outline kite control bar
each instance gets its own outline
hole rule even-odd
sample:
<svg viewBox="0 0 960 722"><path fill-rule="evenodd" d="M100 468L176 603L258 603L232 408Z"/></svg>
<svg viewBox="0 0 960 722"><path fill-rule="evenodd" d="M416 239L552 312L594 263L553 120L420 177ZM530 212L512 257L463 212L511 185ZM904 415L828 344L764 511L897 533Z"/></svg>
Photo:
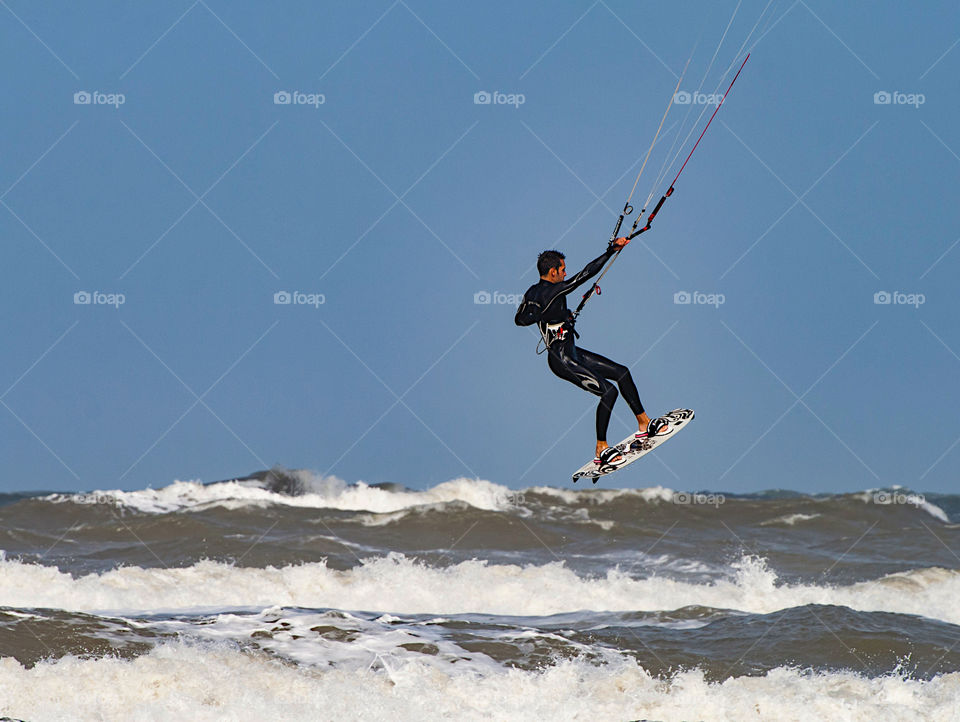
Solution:
<svg viewBox="0 0 960 722"><path fill-rule="evenodd" d="M660 209L663 205L665 200L672 195L674 189L672 185L671 186L658 202L653 210L648 217L646 224L643 228L636 230L637 225L636 222L628 238L632 240L635 237L650 229L653 221Z"/></svg>

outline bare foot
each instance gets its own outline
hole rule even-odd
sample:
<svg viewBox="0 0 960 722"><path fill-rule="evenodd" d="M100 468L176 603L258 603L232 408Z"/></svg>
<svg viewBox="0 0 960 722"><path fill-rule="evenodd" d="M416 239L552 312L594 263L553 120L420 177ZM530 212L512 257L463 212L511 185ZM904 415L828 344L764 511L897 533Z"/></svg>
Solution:
<svg viewBox="0 0 960 722"><path fill-rule="evenodd" d="M636 417L637 418L639 430L636 437L642 437L646 436L648 431L648 427L651 421L648 415L644 412Z"/></svg>
<svg viewBox="0 0 960 722"><path fill-rule="evenodd" d="M603 452L609 448L607 441L598 441L596 447L596 456L595 461L599 461ZM618 453L616 455L607 460L607 463L616 463L622 460L622 455Z"/></svg>

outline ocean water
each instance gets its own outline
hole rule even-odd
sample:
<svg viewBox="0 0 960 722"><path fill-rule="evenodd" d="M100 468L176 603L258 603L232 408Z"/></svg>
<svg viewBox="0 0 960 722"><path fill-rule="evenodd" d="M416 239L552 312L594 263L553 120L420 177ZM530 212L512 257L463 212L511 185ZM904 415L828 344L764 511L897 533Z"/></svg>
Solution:
<svg viewBox="0 0 960 722"><path fill-rule="evenodd" d="M419 492L392 485L351 484L303 471L274 470L223 483L176 482L162 489L0 496L0 716L26 720L492 719L505 720L760 719L947 720L960 718L960 495L918 495L902 488L815 496L780 491L751 495L682 492L658 487L636 490L536 487L516 490L484 480L458 479Z"/></svg>

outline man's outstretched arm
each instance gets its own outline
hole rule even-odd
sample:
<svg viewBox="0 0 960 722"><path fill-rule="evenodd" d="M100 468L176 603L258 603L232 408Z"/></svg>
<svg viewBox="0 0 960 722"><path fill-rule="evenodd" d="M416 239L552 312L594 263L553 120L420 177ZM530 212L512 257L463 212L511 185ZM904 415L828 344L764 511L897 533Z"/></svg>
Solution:
<svg viewBox="0 0 960 722"><path fill-rule="evenodd" d="M542 307L537 303L525 299L520 305L515 316L515 324L519 326L526 326L537 322L555 300L561 296L568 294L597 274L611 257L629 243L629 238L619 238L610 244L605 252L589 263L579 272L569 279L553 284L550 295L544 302Z"/></svg>
<svg viewBox="0 0 960 722"><path fill-rule="evenodd" d="M563 281L557 283L553 289L555 292L552 297L553 299L558 295L565 295L571 292L598 273L609 259L618 251L629 242L629 239L623 238L618 238L613 243L609 244L607 250L601 255L589 263L579 272L572 277Z"/></svg>

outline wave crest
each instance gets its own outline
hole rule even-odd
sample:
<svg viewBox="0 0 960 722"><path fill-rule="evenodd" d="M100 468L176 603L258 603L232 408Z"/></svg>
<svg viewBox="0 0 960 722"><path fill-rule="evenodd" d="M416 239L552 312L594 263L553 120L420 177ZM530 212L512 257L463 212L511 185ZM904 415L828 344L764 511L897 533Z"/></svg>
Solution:
<svg viewBox="0 0 960 722"><path fill-rule="evenodd" d="M22 608L47 607L96 612L257 607L276 605L418 614L475 613L528 616L541 616L582 610L605 611L654 611L696 606L764 613L812 604L845 606L855 610L915 614L960 625L960 610L954 601L960 594L960 572L936 567L887 575L879 579L842 586L781 583L762 557L746 556L732 564L728 578L704 584L656 577L636 578L618 568L593 577L579 575L560 562L537 565L495 564L476 559L445 567L434 567L399 553L367 559L357 566L343 571L329 568L324 562L261 568L245 568L206 560L188 567L164 569L125 567L75 578L52 567L9 561L0 562L0 605Z"/></svg>

